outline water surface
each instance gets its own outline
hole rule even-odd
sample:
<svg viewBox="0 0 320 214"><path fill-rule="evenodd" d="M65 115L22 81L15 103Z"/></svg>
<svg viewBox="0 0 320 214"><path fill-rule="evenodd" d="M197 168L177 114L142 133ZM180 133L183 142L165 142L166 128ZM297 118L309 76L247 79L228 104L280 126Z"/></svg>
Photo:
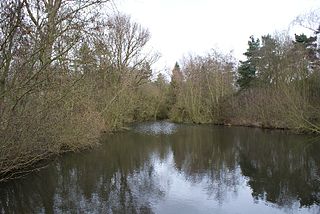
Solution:
<svg viewBox="0 0 320 214"><path fill-rule="evenodd" d="M219 213L229 214L300 213L320 213L320 142L309 136L291 134L281 131L275 131L238 127L222 127L207 125L178 125L166 122L154 122L133 125L131 130L111 135L105 138L99 148L78 154L69 154L54 161L48 168L19 180L0 185L0 213Z"/></svg>

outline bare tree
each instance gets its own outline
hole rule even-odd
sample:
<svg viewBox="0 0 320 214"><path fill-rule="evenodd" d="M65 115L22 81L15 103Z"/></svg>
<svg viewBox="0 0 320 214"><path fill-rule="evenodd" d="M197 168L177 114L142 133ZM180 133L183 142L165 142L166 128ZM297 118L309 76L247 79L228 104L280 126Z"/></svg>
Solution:
<svg viewBox="0 0 320 214"><path fill-rule="evenodd" d="M73 74L73 70L69 69L72 53L87 32L91 34L99 17L94 9L103 5L107 0L7 0L1 1L0 14L0 99L0 136L1 142L0 149L0 181L20 175L21 171L30 171L37 162L63 150L74 150L78 146L72 143L79 136L84 135L92 139L92 134L87 135L84 130L88 127L82 117L75 116L81 114L87 114L89 119L92 115L92 105L84 96L79 99L79 94L75 93L75 85L79 80L78 76ZM92 128L97 128L98 123L93 123ZM74 126L73 130L65 129ZM91 105L82 105L87 102ZM55 138L55 144L51 140ZM75 96L66 96L70 94Z"/></svg>
<svg viewBox="0 0 320 214"><path fill-rule="evenodd" d="M106 32L104 42L109 52L110 60L113 66L119 74L119 80L126 75L130 74L133 75L137 82L140 83L144 79L148 79L151 75L150 71L150 67L158 58L158 54L151 51L147 52L146 47L147 44L150 39L150 33L148 29L144 28L139 24L131 20L130 16L125 15L121 14L117 14L110 17L106 24Z"/></svg>

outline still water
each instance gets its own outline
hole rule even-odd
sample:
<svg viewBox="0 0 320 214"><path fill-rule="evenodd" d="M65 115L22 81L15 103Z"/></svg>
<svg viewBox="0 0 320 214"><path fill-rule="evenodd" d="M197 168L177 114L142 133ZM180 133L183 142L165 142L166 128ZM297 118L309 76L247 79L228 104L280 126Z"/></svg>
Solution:
<svg viewBox="0 0 320 214"><path fill-rule="evenodd" d="M123 132L107 136L102 142L102 146L92 151L88 151L78 154L69 154L57 159L47 168L24 178L20 180L0 185L0 213L164 213L168 214L185 213L247 214L308 213L320 213L320 142L310 136L290 134L286 132L237 127L222 127L207 125L178 125L166 122L153 122L133 125L130 131Z"/></svg>

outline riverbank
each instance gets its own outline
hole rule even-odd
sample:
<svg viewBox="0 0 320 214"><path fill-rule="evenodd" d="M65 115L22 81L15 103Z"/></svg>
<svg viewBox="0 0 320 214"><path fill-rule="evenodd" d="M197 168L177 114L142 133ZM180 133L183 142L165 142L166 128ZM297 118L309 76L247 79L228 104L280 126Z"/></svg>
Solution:
<svg viewBox="0 0 320 214"><path fill-rule="evenodd" d="M23 177L28 174L46 167L48 164L56 158L61 156L67 153L76 153L81 152L95 148L100 146L101 139L105 139L105 136L112 134L121 132L125 132L131 130L130 125L137 123L135 122L131 123L125 124L124 125L113 130L100 129L99 132L95 132L95 138L88 139L85 143L80 144L70 143L60 143L60 147L53 149L48 146L45 148L37 146L34 144L30 147L24 151L22 151L22 148L16 149L15 153L11 152L7 153L11 158L11 164L8 155L6 159L2 158L1 164L0 183L19 178ZM229 127L234 126L248 127L266 129L272 129L287 130L291 132L300 133L308 133L298 130L292 129L286 126L282 126L259 122L253 122L249 120L229 120L231 119L213 123L197 123L200 124L210 124ZM164 120L170 122L175 122L169 119ZM8 168L5 168L5 164L7 164ZM195 122L190 124L196 124ZM30 148L34 148L31 151Z"/></svg>
<svg viewBox="0 0 320 214"><path fill-rule="evenodd" d="M7 146L2 146L0 152L0 183L4 183L13 180L22 178L31 173L36 172L44 168L54 160L68 153L81 153L101 146L101 142L106 136L121 132L125 132L131 129L126 125L111 129L106 129L106 127L102 125L102 121L96 118L94 123L93 121L85 123L77 124L81 127L70 129L66 129L55 136L60 136L60 142L57 137L57 141L37 142L31 139L27 139L19 143L4 144ZM74 133L71 134L70 131L76 131L83 130L85 128L86 132L76 134ZM87 124L86 128L79 125ZM47 138L48 141L51 138Z"/></svg>
<svg viewBox="0 0 320 214"><path fill-rule="evenodd" d="M240 120L239 121L233 120L229 120L221 123L217 123L220 125L229 126L238 126L249 127L265 129L274 129L285 130L289 130L294 131L294 130L289 128L289 127L282 124L273 124L260 122L256 121Z"/></svg>

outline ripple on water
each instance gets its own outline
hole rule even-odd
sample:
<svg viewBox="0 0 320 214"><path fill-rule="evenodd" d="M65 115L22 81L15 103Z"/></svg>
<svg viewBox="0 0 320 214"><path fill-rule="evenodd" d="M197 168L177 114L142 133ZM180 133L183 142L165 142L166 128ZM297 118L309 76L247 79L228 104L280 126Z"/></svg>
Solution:
<svg viewBox="0 0 320 214"><path fill-rule="evenodd" d="M141 124L138 125L133 128L134 131L139 133L153 135L169 135L175 133L177 128L177 125L173 123L165 121L161 121L157 122L149 122Z"/></svg>

